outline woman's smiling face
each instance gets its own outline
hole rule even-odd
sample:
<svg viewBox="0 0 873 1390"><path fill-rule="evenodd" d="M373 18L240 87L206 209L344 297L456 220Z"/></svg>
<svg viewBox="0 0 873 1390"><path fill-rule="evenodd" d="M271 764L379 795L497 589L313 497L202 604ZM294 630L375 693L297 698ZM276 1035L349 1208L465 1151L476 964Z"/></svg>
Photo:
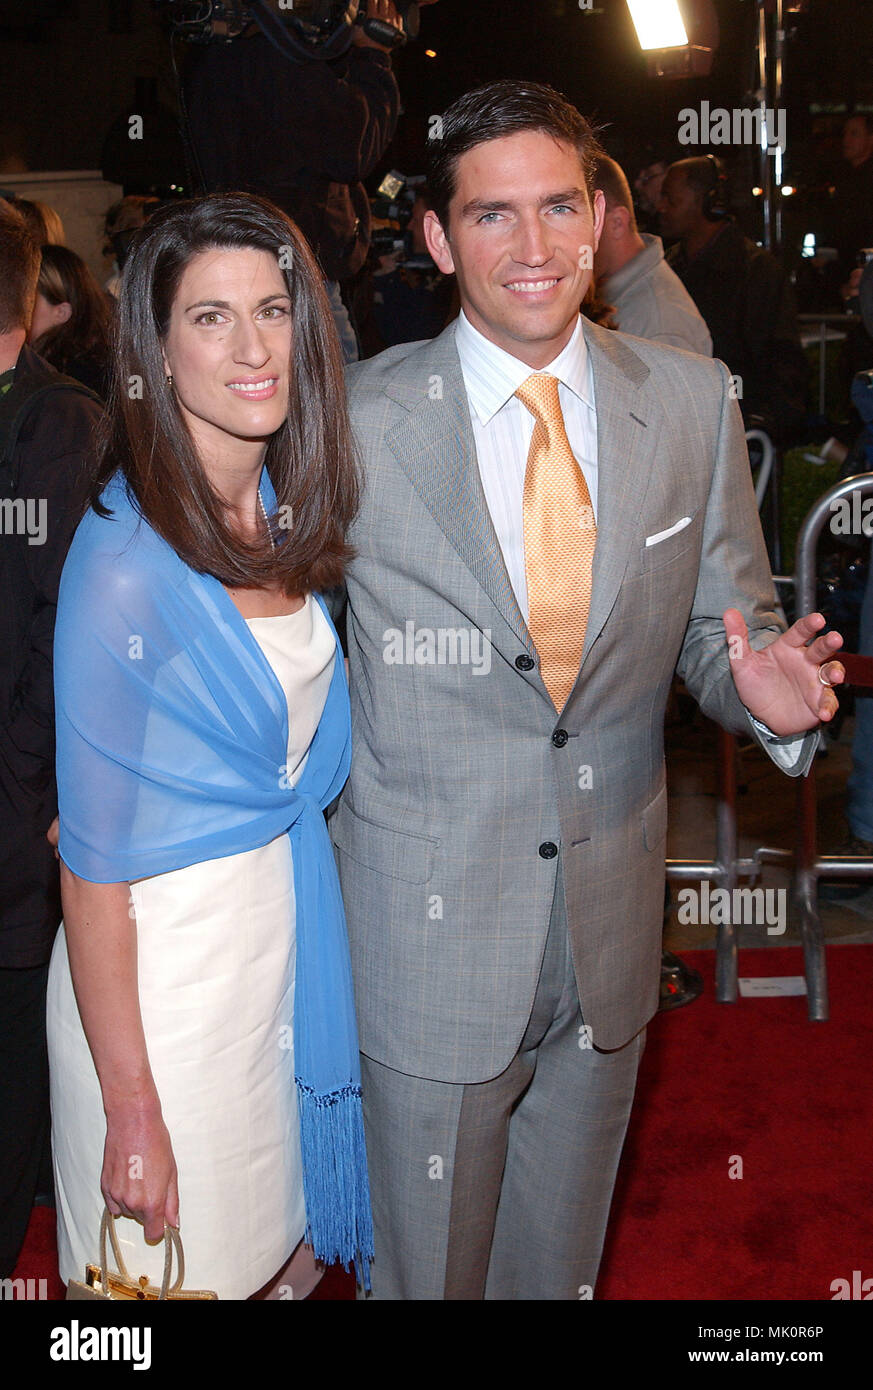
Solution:
<svg viewBox="0 0 873 1390"><path fill-rule="evenodd" d="M288 409L292 336L291 299L276 256L255 248L210 248L192 257L180 279L163 345L164 362L184 417L199 452L212 457L232 440L265 443L285 421Z"/></svg>

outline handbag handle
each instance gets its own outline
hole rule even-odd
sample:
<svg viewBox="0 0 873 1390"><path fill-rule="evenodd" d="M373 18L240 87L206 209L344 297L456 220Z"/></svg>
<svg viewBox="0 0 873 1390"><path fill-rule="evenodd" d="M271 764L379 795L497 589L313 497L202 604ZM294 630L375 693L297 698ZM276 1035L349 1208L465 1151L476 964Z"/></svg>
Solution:
<svg viewBox="0 0 873 1390"><path fill-rule="evenodd" d="M169 1294L175 1294L180 1291L184 1280L184 1258L181 1240L178 1230L173 1227L165 1226L164 1233L165 1259L159 1300L166 1300ZM104 1206L100 1232L100 1261L104 1279L107 1275L107 1233L110 1241L118 1273L130 1284L134 1282L128 1272L121 1252L115 1226L115 1217L109 1212L108 1207ZM170 1279L174 1250L175 1252L178 1272L175 1281L170 1286Z"/></svg>

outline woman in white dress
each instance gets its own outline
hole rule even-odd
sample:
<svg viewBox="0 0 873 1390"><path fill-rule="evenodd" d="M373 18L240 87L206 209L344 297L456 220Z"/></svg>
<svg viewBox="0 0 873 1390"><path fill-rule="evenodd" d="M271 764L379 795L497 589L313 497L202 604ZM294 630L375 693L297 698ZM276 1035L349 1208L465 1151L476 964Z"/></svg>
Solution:
<svg viewBox="0 0 873 1390"><path fill-rule="evenodd" d="M348 709L341 651L319 591L340 583L357 486L338 346L317 266L295 226L269 202L236 194L181 202L156 214L140 235L121 283L114 386L90 500L64 570L56 633L60 853L64 918L50 966L48 1016L60 1272L66 1282L95 1260L103 1201L113 1214L128 1268L160 1284L165 1225L180 1227L189 1287L213 1289L223 1298L306 1296L323 1260L357 1258L364 1279L371 1242L347 946L333 860L322 813L348 772Z"/></svg>

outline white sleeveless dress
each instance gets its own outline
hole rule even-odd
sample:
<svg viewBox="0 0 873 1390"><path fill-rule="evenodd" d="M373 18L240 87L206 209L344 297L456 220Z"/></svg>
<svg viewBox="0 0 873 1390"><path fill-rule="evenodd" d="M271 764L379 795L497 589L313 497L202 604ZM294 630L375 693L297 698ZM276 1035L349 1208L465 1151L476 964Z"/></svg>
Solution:
<svg viewBox="0 0 873 1390"><path fill-rule="evenodd" d="M214 1289L222 1299L246 1299L277 1273L302 1237L305 1225L292 1029L295 976L295 904L290 841L284 833L267 846L141 880L130 885L136 920L140 1004L149 1059L178 1169L181 1235L186 1263L186 1287ZM62 924L55 943L49 973L47 1010L60 1276L82 1280L86 1262L97 1263L99 1227L103 1204L100 1183L106 1127L98 1079L76 1005ZM285 691L289 710L288 778L293 785L300 777L324 707L336 657L335 640L317 602L308 594L302 609L291 615L246 620ZM116 1226L128 1271L161 1283L164 1245L146 1246L140 1224L119 1217Z"/></svg>

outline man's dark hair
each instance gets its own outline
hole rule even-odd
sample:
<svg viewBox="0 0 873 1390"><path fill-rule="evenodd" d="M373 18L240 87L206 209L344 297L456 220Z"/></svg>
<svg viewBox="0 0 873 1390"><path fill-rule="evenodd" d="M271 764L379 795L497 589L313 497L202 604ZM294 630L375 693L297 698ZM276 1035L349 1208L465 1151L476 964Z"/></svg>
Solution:
<svg viewBox="0 0 873 1390"><path fill-rule="evenodd" d="M589 199L594 195L593 173L596 159L603 153L594 128L566 98L549 86L533 83L500 80L479 88L462 96L449 107L442 117L436 133L429 141L429 187L432 207L445 231L448 226L448 209L455 192L457 162L460 156L482 143L526 131L541 131L576 148L582 165Z"/></svg>
<svg viewBox="0 0 873 1390"><path fill-rule="evenodd" d="M40 267L40 246L21 215L8 199L0 198L0 334L6 334L22 328L29 329L34 304Z"/></svg>
<svg viewBox="0 0 873 1390"><path fill-rule="evenodd" d="M717 189L719 179L722 175L722 168L710 156L695 156L682 159L670 166L684 177L688 186L703 197Z"/></svg>

